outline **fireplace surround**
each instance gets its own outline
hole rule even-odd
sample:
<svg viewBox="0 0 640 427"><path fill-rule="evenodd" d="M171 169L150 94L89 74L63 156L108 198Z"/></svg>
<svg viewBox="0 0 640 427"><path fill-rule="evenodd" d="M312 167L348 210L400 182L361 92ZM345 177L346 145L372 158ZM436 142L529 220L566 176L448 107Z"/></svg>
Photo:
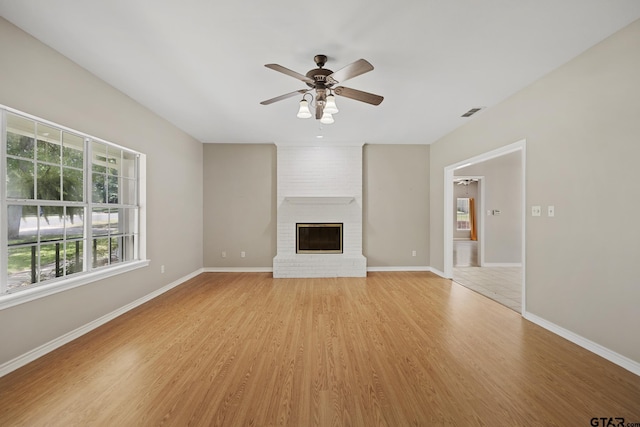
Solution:
<svg viewBox="0 0 640 427"><path fill-rule="evenodd" d="M321 145L277 144L277 253L273 261L273 274L276 278L299 277L366 277L366 259L362 254L362 154L363 144L325 144ZM298 224L342 224L342 252L332 246L331 252L299 250Z"/></svg>

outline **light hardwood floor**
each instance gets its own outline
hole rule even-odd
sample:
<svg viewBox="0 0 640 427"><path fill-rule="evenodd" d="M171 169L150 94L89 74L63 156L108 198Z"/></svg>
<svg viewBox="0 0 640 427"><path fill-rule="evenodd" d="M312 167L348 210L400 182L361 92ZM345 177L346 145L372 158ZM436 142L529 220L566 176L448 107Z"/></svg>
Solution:
<svg viewBox="0 0 640 427"><path fill-rule="evenodd" d="M453 282L424 272L370 273L368 278L332 279L274 279L267 273L205 273L24 367L0 379L0 426L117 426L194 425L201 426L348 426L479 425L502 426L588 426L592 417L624 417L627 422L640 422L640 378L625 370L521 318L517 313Z"/></svg>

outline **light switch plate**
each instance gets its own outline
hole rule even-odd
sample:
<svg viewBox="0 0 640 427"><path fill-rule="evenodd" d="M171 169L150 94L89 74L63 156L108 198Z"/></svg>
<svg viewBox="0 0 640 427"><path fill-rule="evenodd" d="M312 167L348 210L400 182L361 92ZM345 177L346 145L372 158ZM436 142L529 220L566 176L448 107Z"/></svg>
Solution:
<svg viewBox="0 0 640 427"><path fill-rule="evenodd" d="M551 206L548 206L548 217L554 217L555 213L555 209L553 205L549 205Z"/></svg>
<svg viewBox="0 0 640 427"><path fill-rule="evenodd" d="M541 207L539 206L532 206L532 216L541 216Z"/></svg>

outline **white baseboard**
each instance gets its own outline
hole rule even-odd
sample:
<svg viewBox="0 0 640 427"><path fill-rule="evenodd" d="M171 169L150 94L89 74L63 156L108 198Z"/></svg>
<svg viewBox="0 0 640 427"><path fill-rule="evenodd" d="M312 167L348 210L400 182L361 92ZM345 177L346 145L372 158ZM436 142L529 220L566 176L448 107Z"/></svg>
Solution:
<svg viewBox="0 0 640 427"><path fill-rule="evenodd" d="M367 269L368 272L389 272L412 271L430 271L430 267L426 266L384 266L378 267L372 266L368 266Z"/></svg>
<svg viewBox="0 0 640 427"><path fill-rule="evenodd" d="M445 277L444 273L438 270L428 266L382 266L380 267L371 266L367 267L367 272L389 272L412 271L428 271L443 277ZM213 272L236 272L240 273L249 272L255 272L260 273L264 272L268 273L273 272L273 268L269 267L206 267L201 270L206 273Z"/></svg>
<svg viewBox="0 0 640 427"><path fill-rule="evenodd" d="M586 349L635 374L640 376L640 363L630 359L583 337L544 319L529 312L525 312L523 317L528 320L566 339Z"/></svg>
<svg viewBox="0 0 640 427"><path fill-rule="evenodd" d="M482 267L522 267L522 263L488 263L486 262L482 264Z"/></svg>
<svg viewBox="0 0 640 427"><path fill-rule="evenodd" d="M274 271L272 267L205 267L202 272L236 272L240 273L251 272L260 273L265 272L269 273Z"/></svg>
<svg viewBox="0 0 640 427"><path fill-rule="evenodd" d="M5 375L64 345L91 331L125 313L145 303L196 276L202 273L202 269L198 270L167 285L128 304L103 316L40 346L26 353L0 365L0 377Z"/></svg>

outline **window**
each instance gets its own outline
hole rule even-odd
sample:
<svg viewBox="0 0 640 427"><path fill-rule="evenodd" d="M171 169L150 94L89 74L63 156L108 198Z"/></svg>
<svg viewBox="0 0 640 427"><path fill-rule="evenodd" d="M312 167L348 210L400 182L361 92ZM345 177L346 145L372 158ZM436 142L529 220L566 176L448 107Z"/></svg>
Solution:
<svg viewBox="0 0 640 427"><path fill-rule="evenodd" d="M457 230L462 231L467 231L471 229L470 225L469 204L469 198L457 198Z"/></svg>
<svg viewBox="0 0 640 427"><path fill-rule="evenodd" d="M2 169L6 183L2 190L2 252L0 297L48 283L62 283L68 278L89 276L94 272L140 260L140 164L141 154L73 130L6 108L2 108Z"/></svg>

